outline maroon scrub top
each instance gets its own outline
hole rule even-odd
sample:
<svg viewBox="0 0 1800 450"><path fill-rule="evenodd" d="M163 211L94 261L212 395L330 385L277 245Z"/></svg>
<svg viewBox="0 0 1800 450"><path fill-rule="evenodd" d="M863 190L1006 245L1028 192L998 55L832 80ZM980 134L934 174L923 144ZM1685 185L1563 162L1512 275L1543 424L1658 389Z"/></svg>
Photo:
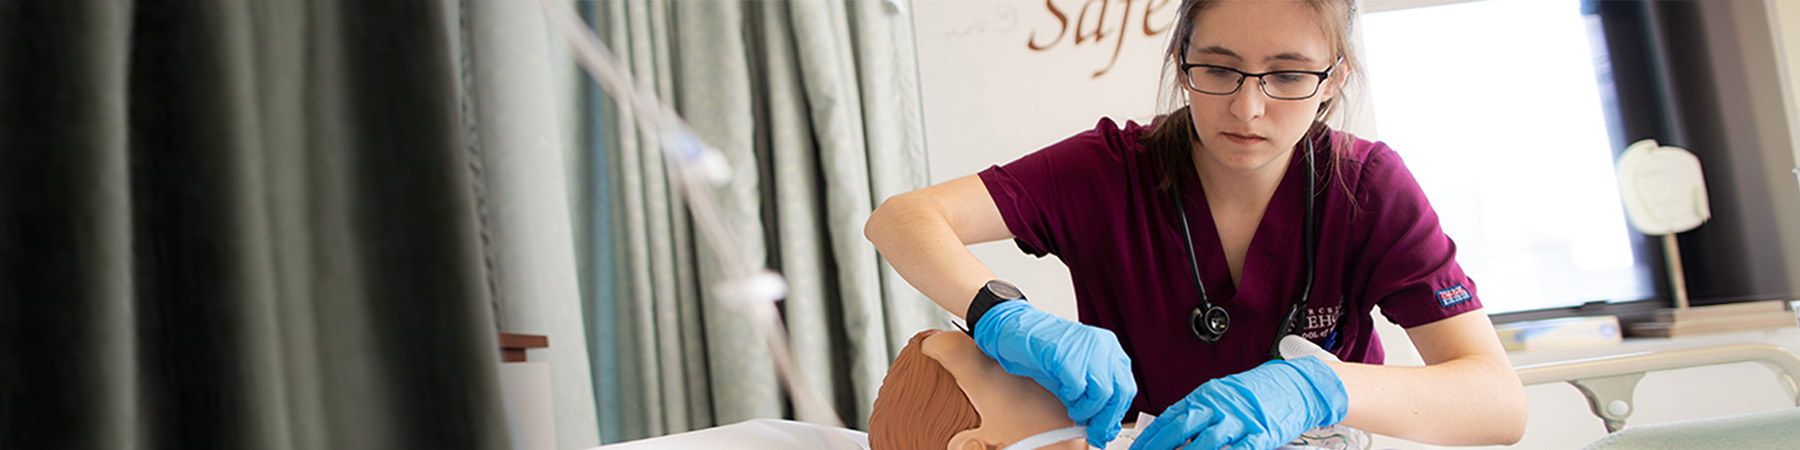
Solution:
<svg viewBox="0 0 1800 450"><path fill-rule="evenodd" d="M1071 271L1080 322L1113 330L1131 359L1140 391L1132 410L1158 414L1208 380L1246 371L1264 362L1281 317L1304 289L1303 227L1305 160L1297 150L1257 228L1244 261L1241 286L1234 286L1202 186L1193 170L1185 171L1182 186L1201 275L1212 303L1229 311L1232 326L1217 344L1202 343L1191 332L1188 315L1201 300L1194 287L1179 215L1170 195L1156 192L1156 175L1139 138L1151 127L1128 121L1122 129L1105 117L1094 128L979 174L1021 250L1036 256L1057 254ZM1329 163L1330 147L1322 137L1315 146L1320 178L1315 206L1318 247L1315 284L1300 324L1303 336L1321 344L1334 340L1333 353L1346 361L1381 364L1384 355L1372 324L1371 309L1379 304L1386 318L1407 329L1480 308L1475 285L1455 262L1455 244L1440 229L1438 217L1398 154L1385 145L1331 130L1333 138L1354 140L1346 152L1340 152L1335 170Z"/></svg>

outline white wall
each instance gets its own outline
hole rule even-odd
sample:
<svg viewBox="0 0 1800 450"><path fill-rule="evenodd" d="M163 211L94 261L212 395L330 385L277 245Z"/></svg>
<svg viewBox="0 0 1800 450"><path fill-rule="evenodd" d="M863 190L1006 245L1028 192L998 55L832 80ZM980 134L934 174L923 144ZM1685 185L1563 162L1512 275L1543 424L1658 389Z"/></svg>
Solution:
<svg viewBox="0 0 1800 450"><path fill-rule="evenodd" d="M1085 21L1080 8L1085 0L999 0L919 0L913 3L931 184L973 174L992 165L1002 164L1073 134L1092 129L1100 117L1111 116L1118 122L1154 116L1161 68L1160 54L1169 33L1145 34L1146 7L1159 8L1148 19L1152 28L1167 28L1179 2L1165 0L1110 2L1103 22L1098 2L1088 8ZM1021 286L1035 306L1063 317L1075 318L1074 296L1067 270L1054 256L1038 259L1024 254L1010 240L972 246L972 252L999 276ZM1049 10L1053 4L1066 16L1066 26ZM1101 39L1088 38L1099 30ZM1029 48L1034 41L1042 50Z"/></svg>

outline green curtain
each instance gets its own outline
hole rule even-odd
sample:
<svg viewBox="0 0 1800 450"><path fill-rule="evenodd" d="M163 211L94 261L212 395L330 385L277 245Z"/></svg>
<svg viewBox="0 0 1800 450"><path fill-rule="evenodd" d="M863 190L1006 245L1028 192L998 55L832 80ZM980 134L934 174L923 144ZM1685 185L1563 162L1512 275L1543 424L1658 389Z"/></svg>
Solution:
<svg viewBox="0 0 1800 450"><path fill-rule="evenodd" d="M456 2L462 29L458 57L465 70L464 116L480 195L483 246L502 332L547 336L549 347L530 351L530 363L547 365L555 449L592 448L600 443L586 329L584 324L573 236L570 189L565 179L565 153L577 140L563 131L579 128L572 122L577 95L573 86L575 70L561 36L553 34L546 24L542 6L568 7L566 1L505 1L473 0Z"/></svg>
<svg viewBox="0 0 1800 450"><path fill-rule="evenodd" d="M0 449L275 449L504 448L508 443L498 395L493 314L485 285L467 157L462 146L451 38L443 4L434 2L140 1L0 1L0 135L0 356Z"/></svg>
<svg viewBox="0 0 1800 450"><path fill-rule="evenodd" d="M850 427L862 428L885 368L914 331L948 325L948 317L883 264L860 230L880 199L924 186L927 181L917 69L907 2L825 0L680 2L628 0L584 4L604 42L628 64L635 78L675 106L704 140L723 151L734 170L731 184L712 192L740 252L786 276L791 293L780 305L802 373ZM793 416L762 341L741 311L720 303L707 289L724 280L717 256L696 237L687 210L664 168L656 135L641 132L632 112L604 99L592 105L589 116L601 118L591 146L601 160L590 165L610 208L582 230L609 233L610 246L588 246L581 261L589 269L609 260L613 271L602 276L584 268L585 280L610 281L612 286L589 290L589 317L611 320L589 325L596 336L595 386L618 386L600 392L600 415L606 443L653 436L758 418Z"/></svg>

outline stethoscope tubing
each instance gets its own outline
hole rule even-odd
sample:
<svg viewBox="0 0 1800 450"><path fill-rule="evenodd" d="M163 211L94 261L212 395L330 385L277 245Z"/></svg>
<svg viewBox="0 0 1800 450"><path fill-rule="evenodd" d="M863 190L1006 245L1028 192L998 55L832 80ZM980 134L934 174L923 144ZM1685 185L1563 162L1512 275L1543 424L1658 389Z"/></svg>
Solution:
<svg viewBox="0 0 1800 450"><path fill-rule="evenodd" d="M1268 353L1270 359L1280 359L1279 344L1281 337L1292 333L1293 324L1298 321L1304 306L1308 303L1316 272L1316 231L1314 227L1314 202L1317 175L1312 132L1302 138L1307 169L1305 201L1305 209L1303 213L1303 244L1305 248L1305 276L1303 290L1279 323L1274 341ZM1195 286L1202 302L1189 323L1198 339L1210 343L1217 342L1229 328L1228 313L1211 303L1203 284L1198 265L1195 247L1181 192L1177 189L1174 199L1180 216L1184 240L1187 245L1187 255ZM1212 324L1211 315L1216 312L1226 319L1217 332L1203 332L1195 321L1201 320L1208 324Z"/></svg>

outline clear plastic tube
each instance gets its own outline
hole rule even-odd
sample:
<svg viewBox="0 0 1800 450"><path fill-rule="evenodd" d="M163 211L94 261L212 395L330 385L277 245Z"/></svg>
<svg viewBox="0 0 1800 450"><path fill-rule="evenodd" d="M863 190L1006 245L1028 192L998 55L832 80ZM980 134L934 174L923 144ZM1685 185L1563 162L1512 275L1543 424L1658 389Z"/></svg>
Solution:
<svg viewBox="0 0 1800 450"><path fill-rule="evenodd" d="M836 427L844 426L833 408L812 389L795 362L775 302L786 297L787 285L781 276L747 259L738 249L719 213L719 207L707 188L729 182L730 166L722 153L704 142L669 105L659 100L648 87L635 84L613 53L609 51L568 2L544 0L538 2L550 26L567 40L578 63L613 98L632 109L639 127L645 133L661 136L663 160L670 173L680 184L683 196L703 241L720 259L727 280L712 287L713 295L728 307L745 309L767 346L777 372L794 401L796 414L801 421Z"/></svg>

